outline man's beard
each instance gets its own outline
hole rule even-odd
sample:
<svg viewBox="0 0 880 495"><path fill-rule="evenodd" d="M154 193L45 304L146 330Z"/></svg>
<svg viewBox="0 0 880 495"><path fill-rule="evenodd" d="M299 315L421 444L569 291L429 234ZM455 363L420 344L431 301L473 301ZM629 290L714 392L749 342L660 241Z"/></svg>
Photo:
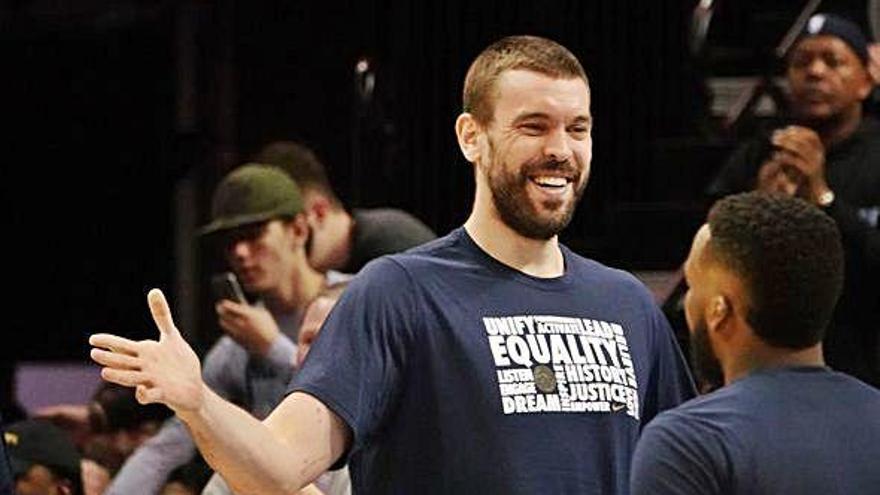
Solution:
<svg viewBox="0 0 880 495"><path fill-rule="evenodd" d="M570 161L562 162L550 161L525 163L517 172L509 172L505 163L497 161L494 147L490 140L490 146L492 154L488 174L488 181L495 207L504 223L523 237L540 240L548 240L558 234L569 224L586 185L586 180L580 181L586 167L577 168ZM544 201L543 208L552 214L543 214L533 204L527 191L530 176L540 175L540 171L567 172L573 174L574 197L566 204L564 199Z"/></svg>
<svg viewBox="0 0 880 495"><path fill-rule="evenodd" d="M720 362L712 349L708 334L708 328L705 320L698 322L690 335L690 349L693 368L699 391L705 393L716 389L720 387L724 384L723 372Z"/></svg>

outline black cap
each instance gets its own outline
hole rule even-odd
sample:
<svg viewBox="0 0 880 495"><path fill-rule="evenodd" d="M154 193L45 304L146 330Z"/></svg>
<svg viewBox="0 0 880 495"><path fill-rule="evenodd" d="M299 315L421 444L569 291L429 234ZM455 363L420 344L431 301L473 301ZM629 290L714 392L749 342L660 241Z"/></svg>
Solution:
<svg viewBox="0 0 880 495"><path fill-rule="evenodd" d="M80 477L80 465L81 457L72 440L65 431L48 421L36 419L30 419L11 424L4 430L4 439L14 477L22 475L30 469L35 464L43 465L62 477L78 481Z"/></svg>
<svg viewBox="0 0 880 495"><path fill-rule="evenodd" d="M837 37L846 43L861 60L864 64L868 64L868 43L867 39L857 24L845 18L833 14L822 13L816 14L809 18L800 35L799 40L811 36L827 35Z"/></svg>

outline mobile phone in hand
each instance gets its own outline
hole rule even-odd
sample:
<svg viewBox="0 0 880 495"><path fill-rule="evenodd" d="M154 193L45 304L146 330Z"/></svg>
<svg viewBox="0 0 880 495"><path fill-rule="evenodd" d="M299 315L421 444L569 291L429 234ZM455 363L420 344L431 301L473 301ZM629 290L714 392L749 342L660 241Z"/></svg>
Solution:
<svg viewBox="0 0 880 495"><path fill-rule="evenodd" d="M212 288L216 301L227 299L242 304L249 304L235 274L231 272L223 272L212 276Z"/></svg>

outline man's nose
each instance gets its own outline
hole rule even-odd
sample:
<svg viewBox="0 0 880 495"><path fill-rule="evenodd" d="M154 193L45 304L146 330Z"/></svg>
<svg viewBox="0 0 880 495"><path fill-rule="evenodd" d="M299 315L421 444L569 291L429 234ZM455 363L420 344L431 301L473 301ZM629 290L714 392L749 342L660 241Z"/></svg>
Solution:
<svg viewBox="0 0 880 495"><path fill-rule="evenodd" d="M544 146L544 155L556 162L565 162L570 160L572 156L572 149L569 142L570 137L564 127L560 127L547 134Z"/></svg>
<svg viewBox="0 0 880 495"><path fill-rule="evenodd" d="M228 250L229 255L233 258L240 259L245 258L250 255L251 250L250 245L247 241L243 240L234 241L229 245Z"/></svg>
<svg viewBox="0 0 880 495"><path fill-rule="evenodd" d="M815 77L819 77L823 75L827 72L828 66L824 60L820 57L815 57L807 64L806 69L807 74Z"/></svg>

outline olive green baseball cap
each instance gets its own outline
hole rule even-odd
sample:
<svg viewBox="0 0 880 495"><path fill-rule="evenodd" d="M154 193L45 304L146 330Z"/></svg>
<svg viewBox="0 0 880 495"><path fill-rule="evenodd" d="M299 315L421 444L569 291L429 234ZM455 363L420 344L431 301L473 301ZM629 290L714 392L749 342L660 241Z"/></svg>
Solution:
<svg viewBox="0 0 880 495"><path fill-rule="evenodd" d="M205 236L255 223L259 223L278 218L291 218L304 211L302 195L298 186L288 174L279 168L255 163L248 163L237 168L224 177L215 190L212 200L211 211L211 222L199 229L199 236Z"/></svg>

